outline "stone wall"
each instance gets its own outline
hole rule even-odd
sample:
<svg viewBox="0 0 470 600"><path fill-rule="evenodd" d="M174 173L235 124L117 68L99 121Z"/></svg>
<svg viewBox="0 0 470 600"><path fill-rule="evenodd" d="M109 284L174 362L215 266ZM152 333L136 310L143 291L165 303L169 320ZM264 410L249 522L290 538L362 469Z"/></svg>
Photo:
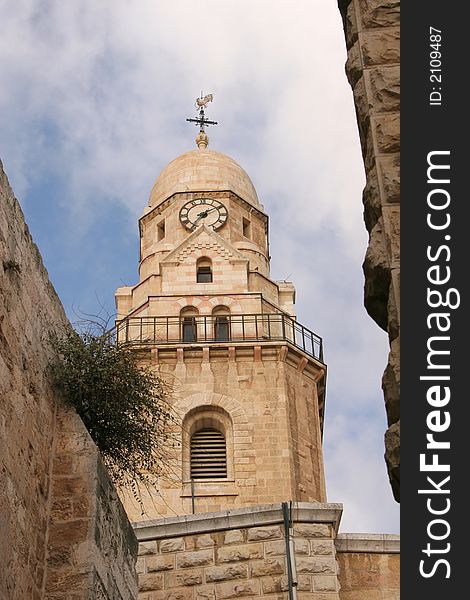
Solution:
<svg viewBox="0 0 470 600"><path fill-rule="evenodd" d="M54 456L52 468L52 491L50 521L48 536L48 555L44 597L52 600L69 600L71 588L76 599L94 598L102 600L129 600L136 597L137 590L135 566L138 544L126 514L102 461L96 446L75 411L60 409L58 413Z"/></svg>
<svg viewBox="0 0 470 600"><path fill-rule="evenodd" d="M137 524L135 531L140 542L138 566L140 600L222 600L241 597L250 597L274 600L288 598L288 585L285 532L281 504L275 504L242 509L202 514ZM334 542L342 509L339 504L321 504L293 503L291 536L294 542L293 570L298 600L340 600Z"/></svg>
<svg viewBox="0 0 470 600"><path fill-rule="evenodd" d="M132 542L126 551L123 539L132 540L128 524L100 466L96 451L76 414L64 413L51 385L48 366L54 359L54 352L47 341L50 331L59 333L69 326L62 306L49 280L40 255L31 238L20 207L14 196L0 162L0 496L0 598L4 600L85 598L92 588L72 594L76 580L58 574L59 567L67 562L78 579L100 565L100 578L110 580L106 585L106 594L93 597L116 599L120 598L111 588L113 578L120 590L119 577L125 578L130 592L122 598L132 598ZM85 454L77 451L77 438L87 447ZM120 548L113 567L110 560L115 547ZM66 456L74 459L73 466L64 461ZM61 469L65 469L66 476L61 483ZM70 544L70 539L76 534L76 544ZM99 531L101 541L93 542Z"/></svg>
<svg viewBox="0 0 470 600"><path fill-rule="evenodd" d="M388 420L388 429L385 436L386 459L394 497L399 501L399 457L400 435L399 386L400 379L399 352L399 268L400 249L399 234L400 230L399 151L400 142L399 123L399 24L400 0L337 0L343 19L348 56L346 66L346 73L353 92L367 181L363 194L365 224L369 233L369 243L363 267L365 275L365 305L368 312L381 328L388 332L390 343L389 359L382 381Z"/></svg>
<svg viewBox="0 0 470 600"><path fill-rule="evenodd" d="M336 552L339 568L340 600L400 600L400 570L399 537L395 535L365 534L344 534L338 536L335 542Z"/></svg>

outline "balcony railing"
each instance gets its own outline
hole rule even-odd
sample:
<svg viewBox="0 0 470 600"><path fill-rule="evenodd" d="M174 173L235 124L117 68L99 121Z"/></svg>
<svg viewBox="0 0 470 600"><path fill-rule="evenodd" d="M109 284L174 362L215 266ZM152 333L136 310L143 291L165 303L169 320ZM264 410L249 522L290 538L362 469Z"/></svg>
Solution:
<svg viewBox="0 0 470 600"><path fill-rule="evenodd" d="M115 335L118 343L127 343L141 345L195 344L203 343L287 341L307 354L323 362L323 355L322 338L317 335L287 315L279 313L267 313L263 314L202 316L192 316L172 317L168 316L133 318L128 318L116 322Z"/></svg>

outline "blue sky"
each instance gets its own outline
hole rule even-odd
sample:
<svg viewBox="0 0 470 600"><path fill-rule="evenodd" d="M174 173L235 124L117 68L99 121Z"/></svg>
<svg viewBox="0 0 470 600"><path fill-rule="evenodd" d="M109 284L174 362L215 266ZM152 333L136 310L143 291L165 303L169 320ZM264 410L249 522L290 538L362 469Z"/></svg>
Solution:
<svg viewBox="0 0 470 600"><path fill-rule="evenodd" d="M160 169L176 156L194 147L195 128L184 121L194 114L193 102L201 90L215 94L207 115L221 124L209 130L210 147L234 157L247 171L270 218L272 278L293 280L297 290L298 321L324 337L328 376L325 434L325 458L329 501L344 503L342 532L398 532L398 505L393 501L383 459L383 436L386 424L380 381L387 357L387 337L367 316L364 309L362 263L367 243L361 200L364 176L351 90L343 73L346 54L339 12L333 0L299 0L289 5L278 0L201 0L196 4L184 1L77 0L73 3L30 0L0 1L2 19L0 23L0 156L50 275L71 320L77 310L97 314L102 306L112 314L116 287L137 283L138 221Z"/></svg>

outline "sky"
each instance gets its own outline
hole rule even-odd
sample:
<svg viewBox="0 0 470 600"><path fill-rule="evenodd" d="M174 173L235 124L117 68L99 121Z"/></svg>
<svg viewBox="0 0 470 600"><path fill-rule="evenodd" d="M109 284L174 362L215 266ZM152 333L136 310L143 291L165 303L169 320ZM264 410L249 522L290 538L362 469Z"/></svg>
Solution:
<svg viewBox="0 0 470 600"><path fill-rule="evenodd" d="M391 492L383 458L386 421L381 381L388 354L387 336L368 316L363 306L363 261L368 237L363 223L361 195L365 180L351 90L344 74L346 52L340 15L335 0L299 0L289 3L278 0L171 0L78 0L67 2L43 0L0 0L0 157L54 285L72 322L82 313L114 312L114 291L118 287L137 283L139 240L137 225L156 177L170 160L193 148L197 129L184 119L195 116L194 101L201 91L215 95L205 114L220 124L208 130L211 148L233 157L248 172L270 219L271 276L293 281L297 290L296 312L301 323L323 337L328 374L324 448L328 501L344 503L341 532L399 533L399 511Z"/></svg>

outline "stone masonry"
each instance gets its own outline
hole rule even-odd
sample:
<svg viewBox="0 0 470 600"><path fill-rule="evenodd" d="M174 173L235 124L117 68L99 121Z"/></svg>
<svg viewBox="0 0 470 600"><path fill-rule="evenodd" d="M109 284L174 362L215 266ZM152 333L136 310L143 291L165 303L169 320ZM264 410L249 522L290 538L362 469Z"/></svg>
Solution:
<svg viewBox="0 0 470 600"><path fill-rule="evenodd" d="M101 462L96 448L78 416L72 410L66 410L51 385L48 366L55 358L54 351L47 341L50 332L59 333L70 326L59 299L50 282L38 250L31 238L20 207L14 196L0 162L0 516L0 600L83 600L93 598L104 600L132 600L137 592L135 568L137 544L126 516Z"/></svg>
<svg viewBox="0 0 470 600"><path fill-rule="evenodd" d="M211 348L186 348L179 351L173 348L148 351L148 364L158 369L159 374L173 386L173 408L179 416L189 415L175 433L177 448L168 476L161 480L160 494L149 499L143 494L148 515L153 518L191 513L191 484L187 468L189 464L188 419L200 409L230 415L231 423L228 440L228 476L226 480L195 481L193 487L196 512L215 512L223 509L277 502L294 497L301 501L326 501L324 478L316 378L322 373L321 368L303 363L301 355L285 345L231 347L221 343ZM132 521L140 519L140 508L132 499L131 494L125 494L125 507Z"/></svg>
<svg viewBox="0 0 470 600"><path fill-rule="evenodd" d="M335 541L336 554L339 570L340 600L400 600L400 559L399 536L388 534L339 534Z"/></svg>
<svg viewBox="0 0 470 600"><path fill-rule="evenodd" d="M367 181L363 194L365 224L369 233L369 243L363 267L365 275L365 304L367 311L380 327L388 332L390 343L389 359L382 382L388 420L388 429L385 435L385 456L394 497L399 501L399 475L400 421L399 398L400 368L399 333L400 315L399 308L400 208L399 169L400 127L399 104L399 26L400 0L338 0L344 27L348 56L346 66L346 73L353 92Z"/></svg>
<svg viewBox="0 0 470 600"><path fill-rule="evenodd" d="M273 600L287 598L288 583L285 532L281 504L274 504L214 513L208 513L139 524L135 526L140 545L138 565L140 600L220 600L243 597L263 598ZM337 504L294 503L290 533L294 543L292 564L298 600L339 600L338 570L334 543L342 507Z"/></svg>
<svg viewBox="0 0 470 600"><path fill-rule="evenodd" d="M286 540L281 504L273 504L254 508L223 511L135 524L137 537L140 541L138 565L139 579L139 600L221 600L244 597L284 600L288 598L288 586ZM293 503L289 533L293 543L293 553L291 557L293 584L298 600L399 600L399 536L372 534L350 534L336 535L343 506L337 504Z"/></svg>
<svg viewBox="0 0 470 600"><path fill-rule="evenodd" d="M98 450L77 414L71 409L58 411L56 428L55 451L52 468L52 492L47 547L48 554L44 598L56 600L69 600L72 588L76 600L89 597L107 600L130 600L136 596L137 589L135 568L138 544L126 514L102 461Z"/></svg>

